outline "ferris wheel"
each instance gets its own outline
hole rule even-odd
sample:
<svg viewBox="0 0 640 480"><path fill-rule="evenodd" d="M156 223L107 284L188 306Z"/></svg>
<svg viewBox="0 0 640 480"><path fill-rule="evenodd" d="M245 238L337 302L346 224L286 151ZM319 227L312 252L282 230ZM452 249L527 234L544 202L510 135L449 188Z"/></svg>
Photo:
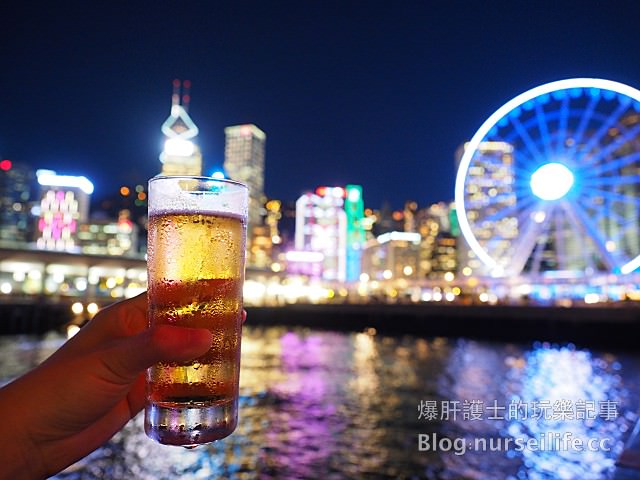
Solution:
<svg viewBox="0 0 640 480"><path fill-rule="evenodd" d="M618 82L588 78L577 78L558 81L539 86L517 96L501 107L485 121L464 149L456 178L455 199L460 228L474 256L483 263L486 273L496 276L566 272L588 275L599 272L628 274L640 266L640 91Z"/></svg>

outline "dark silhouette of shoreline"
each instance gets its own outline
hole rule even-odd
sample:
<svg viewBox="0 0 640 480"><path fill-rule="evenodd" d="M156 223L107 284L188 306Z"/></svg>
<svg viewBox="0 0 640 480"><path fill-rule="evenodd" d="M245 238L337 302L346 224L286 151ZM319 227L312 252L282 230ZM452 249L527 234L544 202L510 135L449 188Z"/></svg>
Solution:
<svg viewBox="0 0 640 480"><path fill-rule="evenodd" d="M379 334L397 335L408 334L426 337L438 336L476 338L485 340L519 342L542 341L557 343L573 343L578 345L637 349L640 336L640 308L634 304L621 304L597 306L556 307L552 306L462 305L425 303L421 304L323 304L317 305L299 304L276 307L247 307L248 315L247 326L295 326L314 329L358 332L373 328ZM48 303L41 300L19 303L0 303L0 334L42 334L52 330L63 331L68 323L82 324L87 319L73 315L68 303Z"/></svg>

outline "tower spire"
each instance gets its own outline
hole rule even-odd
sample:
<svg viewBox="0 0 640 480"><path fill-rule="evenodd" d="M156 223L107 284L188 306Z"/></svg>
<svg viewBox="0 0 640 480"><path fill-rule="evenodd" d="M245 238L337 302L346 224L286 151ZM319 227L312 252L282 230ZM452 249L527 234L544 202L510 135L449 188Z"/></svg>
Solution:
<svg viewBox="0 0 640 480"><path fill-rule="evenodd" d="M188 112L188 110L190 102L190 95L191 81L189 80L184 80L182 84L183 89L182 90L182 95L181 104L186 112Z"/></svg>
<svg viewBox="0 0 640 480"><path fill-rule="evenodd" d="M172 82L173 89L171 111L170 115L162 125L161 130L166 138L163 151L160 156L163 175L202 175L202 158L199 147L193 140L198 134L198 128L188 114L186 109L190 102L189 91L192 82L187 80L183 81L176 79Z"/></svg>
<svg viewBox="0 0 640 480"><path fill-rule="evenodd" d="M174 79L172 83L173 85L172 103L172 107L179 105L180 105L180 99L181 81L178 79Z"/></svg>

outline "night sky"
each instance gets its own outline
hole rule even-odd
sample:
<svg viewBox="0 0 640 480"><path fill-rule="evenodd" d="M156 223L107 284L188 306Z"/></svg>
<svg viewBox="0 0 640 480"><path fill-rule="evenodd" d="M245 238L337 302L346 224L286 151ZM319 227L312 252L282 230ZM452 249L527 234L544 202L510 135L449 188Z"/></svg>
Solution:
<svg viewBox="0 0 640 480"><path fill-rule="evenodd" d="M265 1L255 2L4 2L0 9L0 156L41 168L54 168L61 173L86 175L96 183L96 197L111 195L122 184L143 181L159 172L162 141L160 126L169 114L173 78L192 80L190 115L199 127L206 174L223 164L224 126L253 122L267 133L266 195L290 201L319 185L363 184L366 206L377 208L386 200L399 209L408 198L424 204L453 198L454 152L459 145L470 138L487 117L510 98L543 82L578 76L602 77L640 87L640 2L602 1L351 1Z"/></svg>

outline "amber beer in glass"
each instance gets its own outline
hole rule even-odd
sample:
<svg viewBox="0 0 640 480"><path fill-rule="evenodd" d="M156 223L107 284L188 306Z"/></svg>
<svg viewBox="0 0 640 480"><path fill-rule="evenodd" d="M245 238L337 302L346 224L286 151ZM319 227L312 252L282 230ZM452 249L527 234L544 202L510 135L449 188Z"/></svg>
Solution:
<svg viewBox="0 0 640 480"><path fill-rule="evenodd" d="M213 344L206 354L189 363L158 363L147 371L147 401L145 411L145 431L149 437L163 444L189 446L210 442L228 436L236 428L238 415L238 395L242 314L242 289L244 277L248 191L246 186L236 182L205 177L158 176L150 179L149 186L148 263L148 317L150 326L171 325L209 329L213 335Z"/></svg>

